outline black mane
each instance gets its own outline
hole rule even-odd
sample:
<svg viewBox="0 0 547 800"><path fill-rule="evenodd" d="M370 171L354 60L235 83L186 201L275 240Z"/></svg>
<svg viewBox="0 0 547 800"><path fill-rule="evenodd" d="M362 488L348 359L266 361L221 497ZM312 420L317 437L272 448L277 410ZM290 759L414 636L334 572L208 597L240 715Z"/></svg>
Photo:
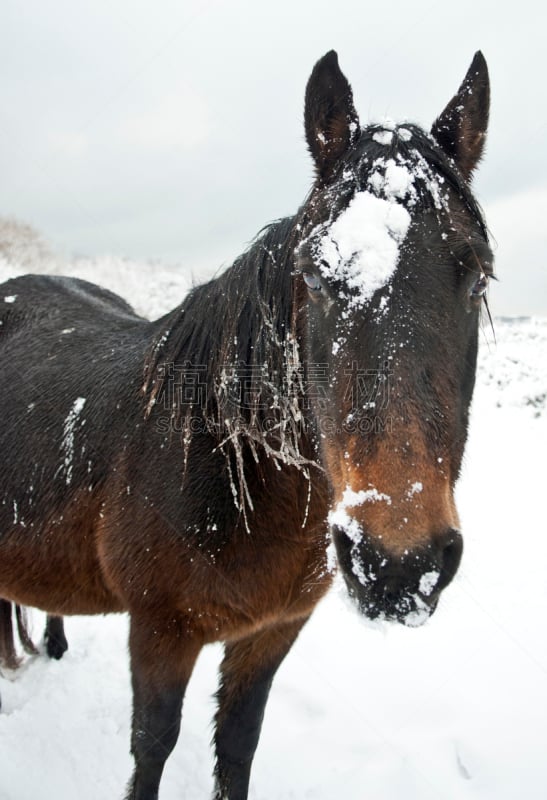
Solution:
<svg viewBox="0 0 547 800"><path fill-rule="evenodd" d="M158 402L164 390L164 365L177 363L206 367L209 388L214 388L212 383L225 366L245 365L251 368L262 368L266 364L274 370L281 368L280 349L292 328L292 280L291 259L294 246L292 236L295 218L285 218L270 224L259 233L246 252L239 256L231 267L218 277L193 288L181 304L159 321L159 333L147 355L145 367L146 392Z"/></svg>
<svg viewBox="0 0 547 800"><path fill-rule="evenodd" d="M198 429L212 433L228 457L235 452L242 506L244 484L241 450L245 443L254 448L257 443L273 458L301 468L313 461L311 451L301 443L301 394L298 390L302 377L297 338L298 319L295 313L294 257L296 216L274 222L264 229L232 266L217 278L194 288L178 307L158 321L158 333L145 358L144 391L147 413L167 414L174 428L182 432L185 449L189 447L198 420ZM202 384L196 392L194 379Z"/></svg>

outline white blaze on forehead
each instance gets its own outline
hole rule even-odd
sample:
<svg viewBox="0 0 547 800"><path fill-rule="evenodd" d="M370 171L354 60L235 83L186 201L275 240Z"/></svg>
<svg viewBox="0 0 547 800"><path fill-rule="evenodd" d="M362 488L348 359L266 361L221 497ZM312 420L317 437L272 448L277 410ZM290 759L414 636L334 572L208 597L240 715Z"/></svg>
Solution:
<svg viewBox="0 0 547 800"><path fill-rule="evenodd" d="M411 221L410 212L396 200L406 196L411 190L413 177L407 168L397 165L392 160L383 174L375 173L370 181L372 191L364 191L356 193L345 210L341 213L319 240L316 253L322 274L326 279L343 282L351 292L347 298L351 306L361 307L371 300L375 292L388 284L396 269L399 258L399 249L408 231Z"/></svg>

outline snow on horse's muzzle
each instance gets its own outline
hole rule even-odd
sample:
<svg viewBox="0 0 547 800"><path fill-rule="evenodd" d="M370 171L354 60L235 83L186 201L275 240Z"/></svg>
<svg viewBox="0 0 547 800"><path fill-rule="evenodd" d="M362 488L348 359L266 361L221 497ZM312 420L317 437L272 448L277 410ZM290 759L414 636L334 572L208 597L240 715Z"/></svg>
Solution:
<svg viewBox="0 0 547 800"><path fill-rule="evenodd" d="M413 550L405 550L399 557L389 553L382 543L364 533L357 541L351 538L342 527L334 525L331 530L341 571L350 595L356 602L360 610L367 618L394 621L413 627L423 624L435 610L442 590L450 583L457 571L463 550L463 539L458 531L449 529L428 546Z"/></svg>

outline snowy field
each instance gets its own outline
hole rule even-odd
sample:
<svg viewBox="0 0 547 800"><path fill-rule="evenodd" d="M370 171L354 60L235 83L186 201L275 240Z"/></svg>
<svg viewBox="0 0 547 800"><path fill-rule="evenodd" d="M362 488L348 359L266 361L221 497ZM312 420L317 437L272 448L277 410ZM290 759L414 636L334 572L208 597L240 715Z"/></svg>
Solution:
<svg viewBox="0 0 547 800"><path fill-rule="evenodd" d="M547 795L547 539L543 505L547 454L547 320L496 320L496 341L485 326L469 442L458 497L466 546L458 577L444 594L436 615L421 629L391 627L380 630L368 627L347 604L339 586L322 603L285 661L274 684L252 775L251 800L488 800L543 800ZM113 800L121 797L132 766L129 754L130 699L125 616L67 619L68 654L58 663L41 656L28 660L17 676L0 676L0 800ZM161 800L205 800L212 788L211 723L219 647L204 650L188 690L179 742L165 769ZM70 273L101 283L129 298L139 312L154 317L177 304L188 287L187 281L168 268L107 258L61 265L53 260L45 270ZM0 280L25 271L0 259ZM34 613L34 632L38 639L44 618Z"/></svg>

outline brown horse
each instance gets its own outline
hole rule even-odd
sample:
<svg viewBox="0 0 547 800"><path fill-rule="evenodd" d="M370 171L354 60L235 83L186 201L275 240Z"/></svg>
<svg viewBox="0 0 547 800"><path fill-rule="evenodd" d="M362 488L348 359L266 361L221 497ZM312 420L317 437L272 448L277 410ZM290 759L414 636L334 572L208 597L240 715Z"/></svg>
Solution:
<svg viewBox="0 0 547 800"><path fill-rule="evenodd" d="M429 616L458 568L462 545L453 493L462 458L475 373L479 317L493 263L484 222L469 183L482 152L488 118L489 86L485 60L478 52L459 90L428 133L411 124L360 127L349 86L332 51L315 65L305 95L305 130L317 174L311 193L295 216L270 225L224 275L192 290L182 304L154 323L139 318L121 298L81 280L33 275L8 281L0 292L1 411L0 450L0 595L14 604L38 607L55 616L129 611L131 668L134 700L132 746L136 766L126 797L138 800L157 798L163 766L178 737L184 691L201 648L209 642L225 642L215 727L216 800L244 800L271 679L330 582L335 558L362 613L417 626Z"/></svg>

